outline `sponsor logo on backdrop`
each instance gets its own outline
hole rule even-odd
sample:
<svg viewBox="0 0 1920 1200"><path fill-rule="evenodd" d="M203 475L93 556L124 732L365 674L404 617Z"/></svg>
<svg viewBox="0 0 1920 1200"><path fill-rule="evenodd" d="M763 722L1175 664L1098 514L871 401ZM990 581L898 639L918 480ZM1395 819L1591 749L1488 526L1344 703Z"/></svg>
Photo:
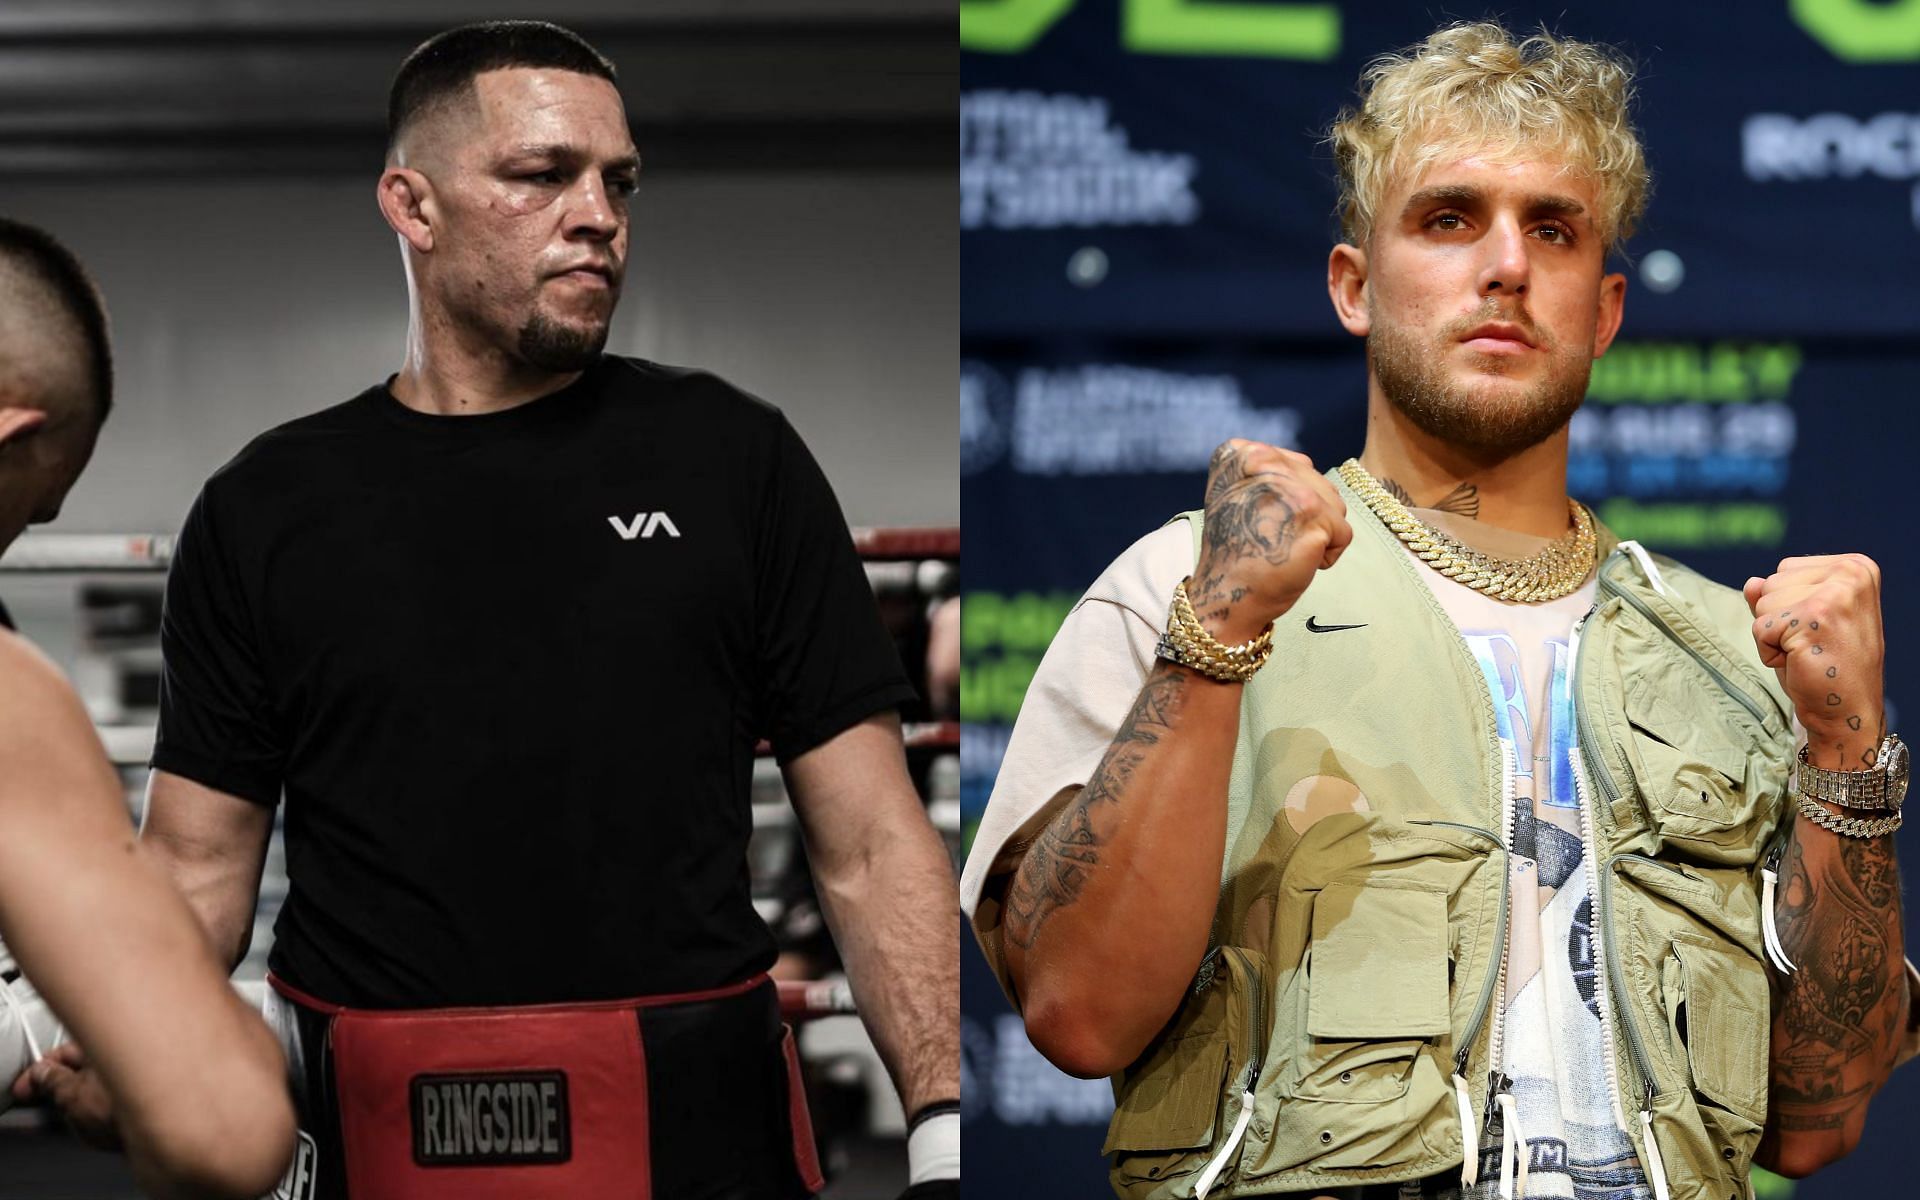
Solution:
<svg viewBox="0 0 1920 1200"><path fill-rule="evenodd" d="M1190 225L1198 219L1202 207L1192 185L1199 166L1192 154L1132 148L1127 130L1112 119L1107 99L1100 97L986 89L964 93L961 99L960 180L962 230L1008 230Z"/></svg>
<svg viewBox="0 0 1920 1200"><path fill-rule="evenodd" d="M1804 117L1764 112L1747 117L1742 128L1742 162L1747 177L1756 184L1827 180L1860 181L1864 186L1884 188L1885 181L1914 181L1907 202L1914 228L1920 229L1920 112L1887 112L1865 117L1829 111Z"/></svg>
<svg viewBox="0 0 1920 1200"><path fill-rule="evenodd" d="M969 475L992 465L1003 457L1011 427L1012 393L1003 375L982 363L963 359L960 376L960 468L963 475Z"/></svg>
<svg viewBox="0 0 1920 1200"><path fill-rule="evenodd" d="M1005 754L1011 728L1043 654L1079 596L1072 592L1002 594L988 591L968 591L962 600L961 737L960 763L963 822L978 822Z"/></svg>
<svg viewBox="0 0 1920 1200"><path fill-rule="evenodd" d="M1204 471L1217 445L1230 437L1242 437L1290 448L1296 446L1301 420L1296 409L1252 407L1235 375L1177 372L1118 364L1088 364L1065 367L1031 367L1018 370L1011 388L999 371L970 360L961 368L961 469L971 475L1008 458L1015 472L1043 476L1077 476Z"/></svg>
<svg viewBox="0 0 1920 1200"><path fill-rule="evenodd" d="M1191 374L1121 365L1095 364L1064 368L1027 368L1018 374L1011 450L1014 470L1033 475L1090 475L1204 471L1219 442L1239 436L1287 448L1296 447L1301 417L1291 408L1255 409L1249 404L1238 379L1229 374Z"/></svg>
<svg viewBox="0 0 1920 1200"><path fill-rule="evenodd" d="M1610 497L1599 504L1598 515L1621 536L1674 550L1778 546L1786 535L1787 514L1782 501L1798 432L1796 415L1788 401L1803 360L1798 346L1790 342L1619 342L1595 365L1587 400L1570 425L1569 490L1582 497Z"/></svg>
<svg viewBox="0 0 1920 1200"><path fill-rule="evenodd" d="M988 1024L962 1015L962 1116L968 1122L989 1114L1003 1124L1019 1126L1054 1124L1105 1126L1113 1111L1111 1087L1104 1079L1082 1080L1065 1075L1051 1064L1028 1042L1020 1016L1005 1012Z"/></svg>

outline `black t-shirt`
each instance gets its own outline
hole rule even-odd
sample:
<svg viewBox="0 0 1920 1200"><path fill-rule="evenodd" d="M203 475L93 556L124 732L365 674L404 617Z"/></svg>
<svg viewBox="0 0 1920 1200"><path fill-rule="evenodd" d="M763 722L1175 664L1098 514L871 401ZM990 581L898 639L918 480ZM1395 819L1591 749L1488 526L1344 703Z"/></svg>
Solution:
<svg viewBox="0 0 1920 1200"><path fill-rule="evenodd" d="M741 978L772 963L775 945L752 907L746 858L754 741L766 736L783 762L912 695L827 481L781 412L711 375L609 356L564 390L504 412L447 418L410 411L382 387L262 435L208 481L185 521L166 588L160 724L153 766L265 806L286 795L287 896L269 965L290 982L334 1003L371 1007L540 1003L701 989Z"/></svg>
<svg viewBox="0 0 1920 1200"><path fill-rule="evenodd" d="M4 604L0 602L0 627L11 630L15 628L14 622Z"/></svg>

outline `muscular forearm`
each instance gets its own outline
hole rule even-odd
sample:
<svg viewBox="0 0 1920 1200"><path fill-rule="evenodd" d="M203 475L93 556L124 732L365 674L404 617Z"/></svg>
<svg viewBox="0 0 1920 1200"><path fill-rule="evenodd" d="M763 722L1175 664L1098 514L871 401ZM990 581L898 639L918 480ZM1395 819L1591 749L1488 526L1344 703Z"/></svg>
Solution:
<svg viewBox="0 0 1920 1200"><path fill-rule="evenodd" d="M1846 1154L1860 1137L1869 1100L1890 1072L1907 1010L1897 864L1891 835L1870 839L1849 838L1797 819L1785 845L1775 914L1782 945L1797 971L1775 976L1768 1128L1756 1158L1764 1165L1790 1175L1803 1175Z"/></svg>
<svg viewBox="0 0 1920 1200"><path fill-rule="evenodd" d="M1163 661L1157 664L1091 779L1036 836L1007 885L1003 919L1005 960L1035 1045L1062 1069L1087 1077L1109 1074L1133 1060L1173 1011L1206 950L1218 893L1226 823L1225 799L1237 731L1241 686L1215 682Z"/></svg>
<svg viewBox="0 0 1920 1200"><path fill-rule="evenodd" d="M1057 1066L1083 1076L1111 1075L1134 1059L1171 1015L1206 950L1225 844L1226 794L1236 741L1242 685L1216 682L1183 668L1157 662L1093 776L1028 846L1007 887L1003 917L1005 961L1032 1040ZM1332 566L1353 537L1339 493L1298 453L1236 440L1221 445L1210 464L1202 547L1187 589L1194 616L1215 641L1235 646L1255 637L1292 606L1318 570Z"/></svg>
<svg viewBox="0 0 1920 1200"><path fill-rule="evenodd" d="M930 1102L955 1099L959 1096L957 890L947 852L910 792L897 806L902 815L891 830L875 826L863 852L827 866L816 859L815 876L823 909L845 962L859 1011L908 1113Z"/></svg>

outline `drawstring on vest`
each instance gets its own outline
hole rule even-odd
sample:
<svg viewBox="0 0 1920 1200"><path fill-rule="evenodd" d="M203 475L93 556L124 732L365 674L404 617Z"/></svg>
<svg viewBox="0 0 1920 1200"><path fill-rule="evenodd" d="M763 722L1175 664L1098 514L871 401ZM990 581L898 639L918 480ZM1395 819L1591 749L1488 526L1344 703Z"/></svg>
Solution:
<svg viewBox="0 0 1920 1200"><path fill-rule="evenodd" d="M1504 1092L1497 1098L1502 1118L1502 1151L1499 1195L1502 1200L1511 1200L1525 1193L1528 1170L1529 1149L1519 1125L1515 1100L1511 1092ZM1517 1167L1517 1190L1516 1185L1516 1163Z"/></svg>
<svg viewBox="0 0 1920 1200"><path fill-rule="evenodd" d="M1222 1148L1206 1165L1196 1182L1195 1192L1196 1200L1204 1200L1213 1185L1236 1149L1250 1122L1254 1107L1254 1097L1251 1087L1254 1072L1250 1066L1248 1086L1241 1094L1239 1112L1227 1142Z"/></svg>
<svg viewBox="0 0 1920 1200"><path fill-rule="evenodd" d="M1463 1190L1470 1190L1476 1186L1479 1159L1478 1134L1472 1111L1467 1084L1462 1076L1456 1072L1452 1077L1459 1114L1462 1138L1463 1156L1461 1175Z"/></svg>
<svg viewBox="0 0 1920 1200"><path fill-rule="evenodd" d="M1797 968L1787 957L1778 935L1774 912L1777 882L1776 872L1769 866L1762 869L1763 885L1763 936L1767 954L1776 967L1783 973L1791 975Z"/></svg>
<svg viewBox="0 0 1920 1200"><path fill-rule="evenodd" d="M1662 1157L1652 1129L1653 1114L1650 1107L1642 1110L1640 1115L1644 1138L1647 1174L1654 1190L1655 1200L1670 1200L1670 1196Z"/></svg>

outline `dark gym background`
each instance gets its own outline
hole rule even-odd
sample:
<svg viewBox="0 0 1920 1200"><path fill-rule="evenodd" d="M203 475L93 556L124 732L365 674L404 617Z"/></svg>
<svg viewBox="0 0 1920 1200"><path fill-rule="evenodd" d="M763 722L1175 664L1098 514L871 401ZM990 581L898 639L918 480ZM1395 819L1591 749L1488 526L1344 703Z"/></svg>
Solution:
<svg viewBox="0 0 1920 1200"><path fill-rule="evenodd" d="M634 202L627 286L607 348L664 362L707 366L784 408L823 464L854 526L955 526L958 510L951 389L958 310L957 235L952 223L955 30L950 0L569 0L540 4L413 0L5 0L0 5L0 213L44 226L73 247L99 279L112 315L119 399L93 462L50 533L174 533L203 479L263 429L349 397L398 368L407 318L400 253L374 206L389 81L407 52L436 31L477 19L538 16L574 27L616 63L645 170ZM74 674L137 801L151 736L152 620L160 575L23 574L0 565L0 589L25 631ZM837 1016L806 1030L809 1058L832 1069L847 1152L830 1196L843 1200L897 1193L904 1180L900 1113L856 1020ZM97 1200L135 1195L120 1159L83 1150L28 1111L0 1117L0 1200ZM925 649L925 603L953 585L947 563L886 562L872 573L908 650ZM771 918L784 903L781 862L794 840L775 772L756 787L755 871ZM277 849L270 858L253 955L235 977L258 979L282 880ZM951 754L921 774L953 825Z"/></svg>

